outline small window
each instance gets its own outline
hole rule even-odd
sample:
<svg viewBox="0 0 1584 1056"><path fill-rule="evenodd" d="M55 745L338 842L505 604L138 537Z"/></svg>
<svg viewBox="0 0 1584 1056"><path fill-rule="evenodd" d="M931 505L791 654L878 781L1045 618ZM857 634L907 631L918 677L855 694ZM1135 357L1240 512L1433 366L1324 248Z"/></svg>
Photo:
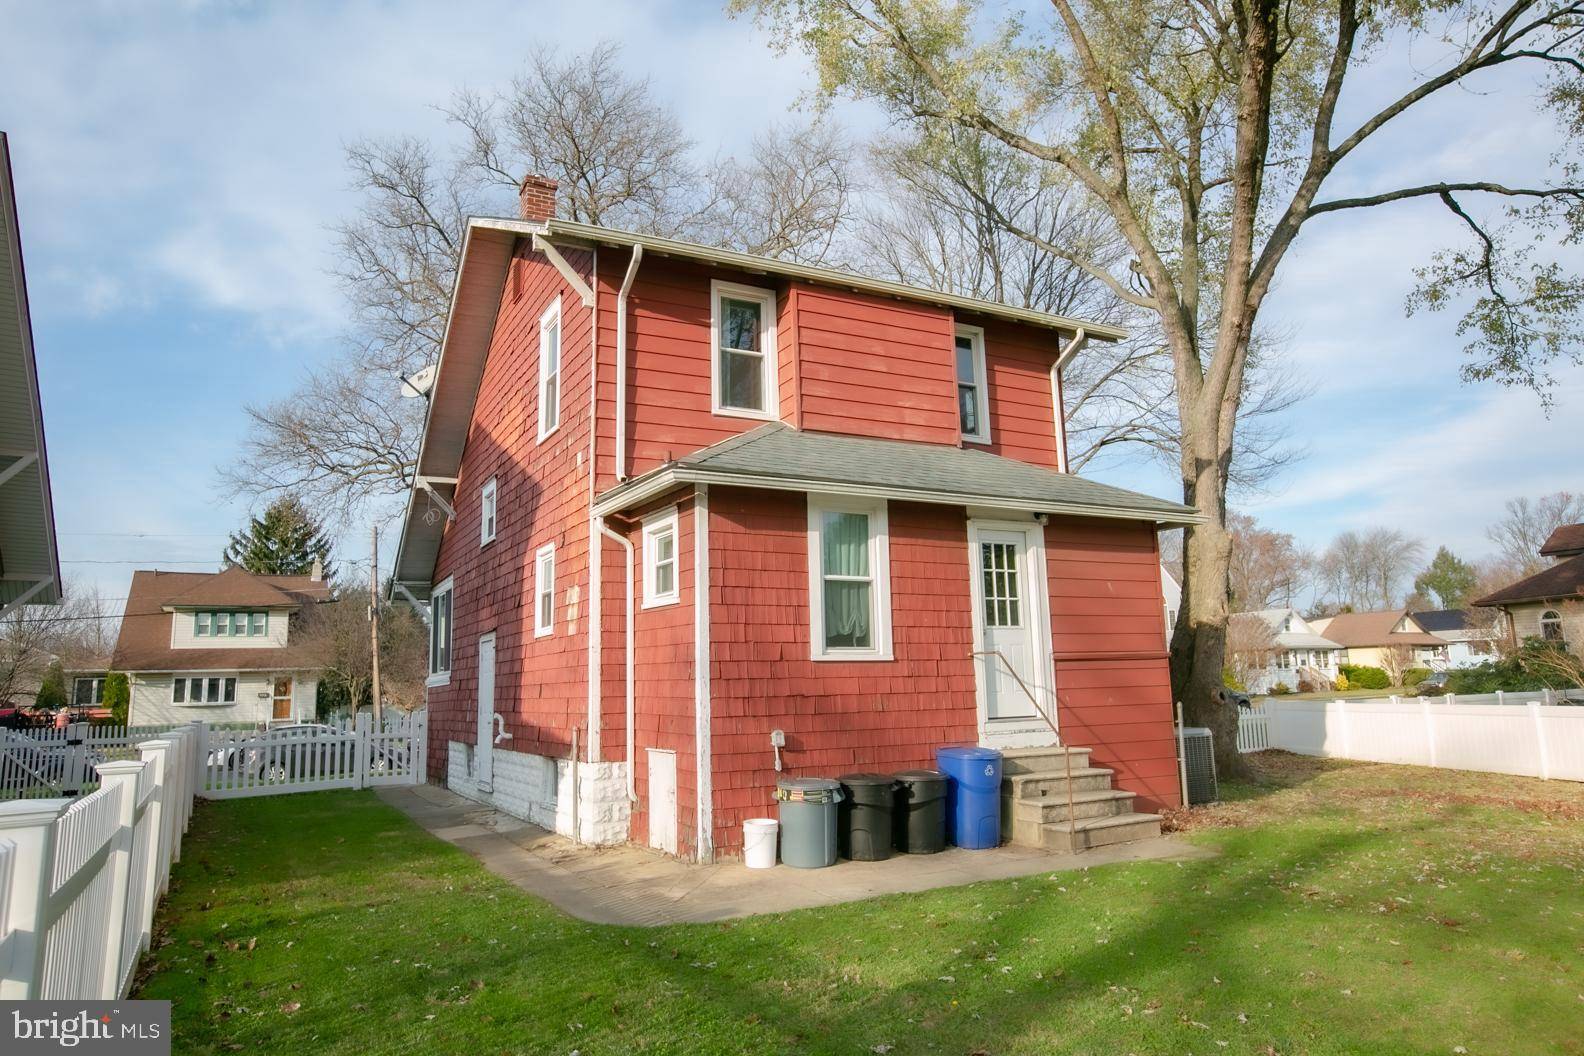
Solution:
<svg viewBox="0 0 1584 1056"><path fill-rule="evenodd" d="M887 660L892 658L887 519L885 502L846 501L809 496L809 540L811 655L815 660Z"/></svg>
<svg viewBox="0 0 1584 1056"><path fill-rule="evenodd" d="M775 337L776 294L771 290L717 282L712 282L712 409L714 413L770 419L774 417L777 376Z"/></svg>
<svg viewBox="0 0 1584 1056"><path fill-rule="evenodd" d="M547 544L536 551L535 592L535 636L540 637L552 634L554 629L554 590L555 560L553 544Z"/></svg>
<svg viewBox="0 0 1584 1056"><path fill-rule="evenodd" d="M1554 610L1547 610L1540 617L1539 625L1542 639L1548 642L1563 642L1564 638L1561 618L1558 612Z"/></svg>
<svg viewBox="0 0 1584 1056"><path fill-rule="evenodd" d="M643 566L644 571L642 604L645 608L674 603L679 600L677 540L677 510L673 507L644 521L642 534Z"/></svg>
<svg viewBox="0 0 1584 1056"><path fill-rule="evenodd" d="M540 319L539 394L538 440L542 441L559 427L561 358L560 301L559 296Z"/></svg>
<svg viewBox="0 0 1584 1056"><path fill-rule="evenodd" d="M493 477L483 487L481 494L481 546L492 542L496 536L497 506L497 481Z"/></svg>
<svg viewBox="0 0 1584 1056"><path fill-rule="evenodd" d="M267 634L268 624L268 614L264 612L252 612L249 617L249 636L263 636Z"/></svg>
<svg viewBox="0 0 1584 1056"><path fill-rule="evenodd" d="M186 696L187 680L179 677L173 680L172 691L172 702L180 704L185 702Z"/></svg>
<svg viewBox="0 0 1584 1056"><path fill-rule="evenodd" d="M451 664L453 592L452 580L448 578L431 590L430 617L430 652L428 685L439 685L449 683Z"/></svg>
<svg viewBox="0 0 1584 1056"><path fill-rule="evenodd" d="M224 678L223 698L224 702L234 702L236 699L236 693L237 679L233 677Z"/></svg>
<svg viewBox="0 0 1584 1056"><path fill-rule="evenodd" d="M84 677L75 680L73 692L73 705L79 707L89 707L101 705L103 699L104 678Z"/></svg>
<svg viewBox="0 0 1584 1056"><path fill-rule="evenodd" d="M960 425L963 440L971 442L987 444L990 440L989 416L983 330L977 327L961 326L956 329L955 342L955 357Z"/></svg>
<svg viewBox="0 0 1584 1056"><path fill-rule="evenodd" d="M201 637L209 636L212 632L212 614L208 612L196 612L194 616L194 637Z"/></svg>

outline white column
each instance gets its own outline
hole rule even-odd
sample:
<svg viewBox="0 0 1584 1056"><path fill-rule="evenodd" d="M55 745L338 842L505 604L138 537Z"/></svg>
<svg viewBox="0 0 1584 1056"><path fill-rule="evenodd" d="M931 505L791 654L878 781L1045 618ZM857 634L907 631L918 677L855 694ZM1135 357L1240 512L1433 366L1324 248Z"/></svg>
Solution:
<svg viewBox="0 0 1584 1056"><path fill-rule="evenodd" d="M36 998L44 950L42 933L52 922L44 918L49 892L49 869L53 856L53 823L71 800L69 799L17 800L0 803L0 841L12 844L9 905L0 907L10 933L8 962L0 962L0 1000L20 1000Z"/></svg>

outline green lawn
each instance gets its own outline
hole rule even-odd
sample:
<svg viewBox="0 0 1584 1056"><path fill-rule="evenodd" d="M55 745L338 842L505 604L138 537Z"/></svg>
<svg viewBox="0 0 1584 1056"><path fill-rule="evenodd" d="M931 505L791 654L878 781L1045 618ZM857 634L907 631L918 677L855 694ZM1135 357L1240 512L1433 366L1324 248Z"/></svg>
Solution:
<svg viewBox="0 0 1584 1056"><path fill-rule="evenodd" d="M574 921L484 872L462 852L431 838L367 793L333 792L224 802L200 806L160 922L163 928L139 996L174 1000L177 1052L359 1053L768 1053L1015 1054L1584 1053L1584 785L1297 759L1271 754L1259 783L1229 789L1227 805L1194 814L1186 837L1218 848L1220 857L1191 863L1146 863L992 883L718 925L643 930L597 927Z"/></svg>
<svg viewBox="0 0 1584 1056"><path fill-rule="evenodd" d="M1254 696L1255 701L1360 699L1377 698L1387 698L1393 695L1409 697L1414 695L1413 690L1400 687L1392 687L1384 689L1352 688L1341 691L1333 690L1275 695L1264 694Z"/></svg>

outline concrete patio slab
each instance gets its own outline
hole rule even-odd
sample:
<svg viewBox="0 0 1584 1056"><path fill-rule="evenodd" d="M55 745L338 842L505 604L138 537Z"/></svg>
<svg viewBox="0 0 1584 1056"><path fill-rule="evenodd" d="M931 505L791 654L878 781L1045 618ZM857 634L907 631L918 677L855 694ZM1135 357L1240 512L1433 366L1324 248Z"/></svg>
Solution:
<svg viewBox="0 0 1584 1056"><path fill-rule="evenodd" d="M969 851L953 848L934 855L901 855L882 862L842 862L822 870L799 870L780 865L770 870L748 870L740 861L698 866L636 847L589 848L435 786L381 788L377 794L433 835L469 852L491 871L575 917L592 923L633 926L700 923L842 903L874 897L1132 861L1179 861L1211 857L1213 852L1170 836L1090 850L1077 855L1009 845L992 850Z"/></svg>

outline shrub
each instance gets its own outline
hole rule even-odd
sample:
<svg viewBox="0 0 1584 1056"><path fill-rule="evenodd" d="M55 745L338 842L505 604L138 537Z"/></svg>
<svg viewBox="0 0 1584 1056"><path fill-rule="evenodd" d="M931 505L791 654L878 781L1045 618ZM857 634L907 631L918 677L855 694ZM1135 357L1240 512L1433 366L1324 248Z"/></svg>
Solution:
<svg viewBox="0 0 1584 1056"><path fill-rule="evenodd" d="M1224 666L1222 673L1223 684L1225 688L1239 692L1247 692L1246 687L1235 671L1231 666Z"/></svg>
<svg viewBox="0 0 1584 1056"><path fill-rule="evenodd" d="M1372 689L1385 689L1391 687L1391 680L1384 670L1378 667L1365 665L1343 664L1339 668L1351 688Z"/></svg>
<svg viewBox="0 0 1584 1056"><path fill-rule="evenodd" d="M1351 683L1347 675L1339 672L1334 681L1334 689L1337 691L1348 691L1351 687Z"/></svg>
<svg viewBox="0 0 1584 1056"><path fill-rule="evenodd" d="M1402 677L1402 687L1407 688L1413 688L1417 686L1432 673L1429 668L1415 667L1404 671Z"/></svg>
<svg viewBox="0 0 1584 1056"><path fill-rule="evenodd" d="M128 677L122 673L111 673L107 675L103 691L102 704L110 711L113 724L124 726L128 724L130 695Z"/></svg>
<svg viewBox="0 0 1584 1056"><path fill-rule="evenodd" d="M1291 693L1293 689L1283 682L1277 682L1270 690L1270 694L1274 696L1286 695Z"/></svg>
<svg viewBox="0 0 1584 1056"><path fill-rule="evenodd" d="M36 694L35 707L40 710L56 710L68 706L69 698L64 671L59 661L53 661L48 667Z"/></svg>

